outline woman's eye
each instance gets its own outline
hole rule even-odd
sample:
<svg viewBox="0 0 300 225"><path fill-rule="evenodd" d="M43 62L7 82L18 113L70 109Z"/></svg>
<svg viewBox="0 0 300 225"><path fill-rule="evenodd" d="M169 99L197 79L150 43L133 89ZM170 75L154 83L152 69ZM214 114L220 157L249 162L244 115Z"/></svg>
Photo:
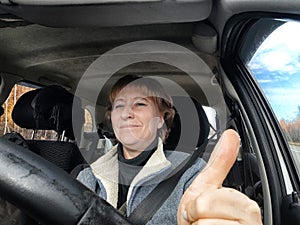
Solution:
<svg viewBox="0 0 300 225"><path fill-rule="evenodd" d="M138 102L137 104L136 102L136 106L142 107L140 106L146 106L146 104L142 102Z"/></svg>
<svg viewBox="0 0 300 225"><path fill-rule="evenodd" d="M118 104L114 106L114 109L122 108L124 105L122 104Z"/></svg>

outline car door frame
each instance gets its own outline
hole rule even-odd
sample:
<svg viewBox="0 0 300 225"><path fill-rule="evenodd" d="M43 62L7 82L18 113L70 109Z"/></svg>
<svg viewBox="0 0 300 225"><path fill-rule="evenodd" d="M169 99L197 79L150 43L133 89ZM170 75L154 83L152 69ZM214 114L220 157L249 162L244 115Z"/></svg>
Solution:
<svg viewBox="0 0 300 225"><path fill-rule="evenodd" d="M297 176L296 169L293 163L288 144L277 120L269 104L256 81L243 64L242 60L238 56L238 52L241 44L244 40L244 36L254 23L261 18L299 18L293 15L257 12L259 13L245 13L233 17L227 22L222 36L221 55L221 66L234 88L238 96L239 105L242 107L242 113L244 120L248 122L247 129L252 131L252 137L250 137L253 143L257 143L258 164L260 165L260 172L262 176L262 180L265 179L264 186L264 200L271 198L264 205L265 210L264 215L265 224L272 224L276 225L283 224L284 218L287 218L282 209L285 208L283 199L292 196L299 190L300 184L299 179Z"/></svg>

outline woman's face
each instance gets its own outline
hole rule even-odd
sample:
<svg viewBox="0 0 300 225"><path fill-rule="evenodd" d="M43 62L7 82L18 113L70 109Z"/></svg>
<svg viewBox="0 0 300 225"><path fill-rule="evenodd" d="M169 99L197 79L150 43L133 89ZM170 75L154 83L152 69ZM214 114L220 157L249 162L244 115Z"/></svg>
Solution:
<svg viewBox="0 0 300 225"><path fill-rule="evenodd" d="M112 125L116 136L118 140L122 143L124 151L131 152L136 156L153 142L157 135L157 131L162 127L164 122L163 118L154 102L145 92L146 91L141 88L128 85L118 93L112 106L111 117ZM124 152L125 157L126 152Z"/></svg>

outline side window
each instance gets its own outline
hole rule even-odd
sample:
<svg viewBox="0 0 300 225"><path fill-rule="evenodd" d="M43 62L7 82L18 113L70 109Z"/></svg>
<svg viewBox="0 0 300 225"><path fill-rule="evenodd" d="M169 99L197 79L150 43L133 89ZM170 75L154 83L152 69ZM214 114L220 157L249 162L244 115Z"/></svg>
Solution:
<svg viewBox="0 0 300 225"><path fill-rule="evenodd" d="M300 37L300 23L292 21L273 21L277 23L275 28L259 46L248 63L248 67L253 76L255 77L269 102L285 134L289 144L291 152L298 170L298 174L300 174L300 47L299 43Z"/></svg>
<svg viewBox="0 0 300 225"><path fill-rule="evenodd" d="M16 84L12 89L9 96L5 102L2 106L4 109L4 113L0 118L0 134L1 136L7 133L14 132L20 133L25 139L31 139L33 135L33 130L29 129L22 128L15 124L11 116L12 111L14 106L19 98L25 93L35 89L39 87L35 86L34 86L30 84L22 82L23 83ZM55 131L45 130L37 131L35 135L34 134L34 139L39 140L56 140L56 133Z"/></svg>
<svg viewBox="0 0 300 225"><path fill-rule="evenodd" d="M94 128L93 123L94 125L93 121L93 118L91 112L90 113L89 109L85 108L84 110L85 114L84 130L84 132L92 132L93 130L93 126Z"/></svg>
<svg viewBox="0 0 300 225"><path fill-rule="evenodd" d="M211 107L203 106L203 108L207 116L208 120L210 124L210 130L208 138L209 138L214 135L218 128L217 127L217 115L216 110ZM212 139L217 139L217 136L216 136Z"/></svg>

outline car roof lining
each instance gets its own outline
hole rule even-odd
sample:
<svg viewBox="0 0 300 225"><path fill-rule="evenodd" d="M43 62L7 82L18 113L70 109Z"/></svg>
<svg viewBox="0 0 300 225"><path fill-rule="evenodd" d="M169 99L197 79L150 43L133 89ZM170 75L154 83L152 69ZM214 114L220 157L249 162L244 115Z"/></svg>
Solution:
<svg viewBox="0 0 300 225"><path fill-rule="evenodd" d="M168 24L119 27L105 28L54 28L33 24L14 28L8 27L1 29L0 43L7 43L0 48L0 61L3 62L2 73L15 74L22 77L26 80L44 85L54 84L58 84L70 91L74 93L77 85L82 76L91 63L101 55L117 46L130 42L142 40L161 40L178 44L191 50L197 54L210 66L212 70L216 68L216 63L212 55L199 52L193 44L191 38L194 31L195 23L180 23L176 24ZM208 104L205 98L200 97L199 93L192 93L192 81L183 79L184 73L173 68L153 63L150 65L144 66L141 64L130 66L119 72L124 74L132 73L146 75L158 75L178 82L188 90L197 100L206 105ZM212 74L202 79L210 83ZM104 105L103 101L99 101L99 105Z"/></svg>

